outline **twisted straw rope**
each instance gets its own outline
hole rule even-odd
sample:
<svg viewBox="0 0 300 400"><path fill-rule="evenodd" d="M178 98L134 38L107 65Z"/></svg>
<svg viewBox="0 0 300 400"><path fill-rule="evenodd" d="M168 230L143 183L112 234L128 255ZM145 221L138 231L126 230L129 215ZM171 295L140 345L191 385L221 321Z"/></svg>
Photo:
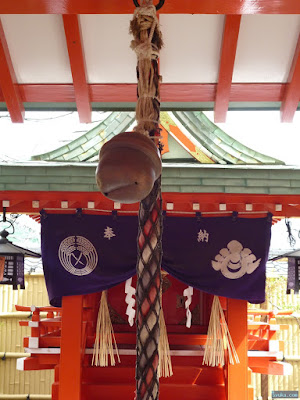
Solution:
<svg viewBox="0 0 300 400"><path fill-rule="evenodd" d="M132 21L130 30L134 37L131 43L131 48L136 52L138 61L137 71L138 75L138 97L136 109L136 115L137 125L134 130L150 137L152 131L158 127L159 123L160 99L159 86L160 78L155 68L162 43L155 7L148 0L145 4L135 10L134 17Z"/></svg>

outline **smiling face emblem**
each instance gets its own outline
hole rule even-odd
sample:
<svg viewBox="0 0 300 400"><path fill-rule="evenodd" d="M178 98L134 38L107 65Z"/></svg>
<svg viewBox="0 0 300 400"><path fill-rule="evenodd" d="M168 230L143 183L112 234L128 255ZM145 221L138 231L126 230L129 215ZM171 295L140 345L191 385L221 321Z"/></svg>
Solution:
<svg viewBox="0 0 300 400"><path fill-rule="evenodd" d="M249 248L243 248L242 244L235 240L233 240L228 243L226 248L222 248L219 253L212 262L212 266L216 271L220 270L223 275L227 278L232 279L237 279L245 275L246 273L249 274L253 273L260 263L261 259L256 260L256 257Z"/></svg>

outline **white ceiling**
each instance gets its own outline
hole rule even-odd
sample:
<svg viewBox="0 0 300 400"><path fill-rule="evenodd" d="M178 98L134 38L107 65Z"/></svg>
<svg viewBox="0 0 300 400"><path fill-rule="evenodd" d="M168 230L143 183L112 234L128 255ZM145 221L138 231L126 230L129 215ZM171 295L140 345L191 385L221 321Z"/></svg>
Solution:
<svg viewBox="0 0 300 400"><path fill-rule="evenodd" d="M1 19L16 76L18 83L72 83L72 78L62 19L60 15L1 15Z"/></svg>
<svg viewBox="0 0 300 400"><path fill-rule="evenodd" d="M160 20L165 46L161 52L160 65L164 83L213 83L217 81L224 20L224 15L195 15L161 14ZM0 15L3 25L18 83L72 83L72 79L62 19L61 15ZM282 82L286 81L300 30L300 15L243 15L242 19L232 82ZM131 37L128 32L131 15L80 15L83 44L87 68L88 83L136 83L135 69L136 58L130 47Z"/></svg>
<svg viewBox="0 0 300 400"><path fill-rule="evenodd" d="M180 15L162 15L160 18L161 28L165 45L161 52L160 61L161 73L163 77L163 82L173 83L176 82L188 83L190 82L195 83L199 82L204 83L215 83L218 79L218 71L224 21L224 15Z"/></svg>
<svg viewBox="0 0 300 400"><path fill-rule="evenodd" d="M87 68L87 78L89 83L136 83L136 76L135 72L136 56L134 52L130 49L130 42L132 38L129 34L129 25L132 15L81 15L80 19L82 31L83 44Z"/></svg>
<svg viewBox="0 0 300 400"><path fill-rule="evenodd" d="M287 80L290 67L292 61L300 30L300 16L296 15L246 15L242 17L233 76L233 82L284 82Z"/></svg>

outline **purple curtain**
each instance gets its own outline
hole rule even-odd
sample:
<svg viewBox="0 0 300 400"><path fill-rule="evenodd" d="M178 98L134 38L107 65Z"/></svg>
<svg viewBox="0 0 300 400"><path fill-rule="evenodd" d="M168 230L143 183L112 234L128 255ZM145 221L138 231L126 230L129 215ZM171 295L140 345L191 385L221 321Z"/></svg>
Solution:
<svg viewBox="0 0 300 400"><path fill-rule="evenodd" d="M188 285L206 292L227 297L247 300L254 303L265 302L265 271L269 248L271 231L271 217L246 219L235 216L231 217L200 218L192 217L174 217L166 216L164 220L163 243L163 258L162 267L173 276ZM42 257L46 282L50 303L55 306L61 306L61 296L84 294L101 291L119 284L135 274L137 255L137 217L113 215L108 216L76 214L43 214L41 219L42 227Z"/></svg>

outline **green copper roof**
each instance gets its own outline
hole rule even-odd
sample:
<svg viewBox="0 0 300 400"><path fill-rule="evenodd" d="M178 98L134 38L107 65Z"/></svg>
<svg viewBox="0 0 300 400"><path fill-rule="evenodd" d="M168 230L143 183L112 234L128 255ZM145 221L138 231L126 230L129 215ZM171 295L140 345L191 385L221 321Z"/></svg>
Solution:
<svg viewBox="0 0 300 400"><path fill-rule="evenodd" d="M49 152L31 157L32 160L58 161L79 162L94 162L98 160L99 151L103 144L119 133L126 131L135 120L135 112L112 112L107 118L94 128L68 144Z"/></svg>
<svg viewBox="0 0 300 400"><path fill-rule="evenodd" d="M181 128L183 132L190 136L203 147L210 152L212 158L216 163L223 164L264 164L269 165L280 164L284 164L284 162L262 154L251 149L237 141L226 133L207 118L203 112L199 111L190 111L188 112L176 111L169 114L175 121L177 125Z"/></svg>
<svg viewBox="0 0 300 400"><path fill-rule="evenodd" d="M189 163L163 163L162 184L162 190L166 192L199 193L227 193L272 194L300 194L300 167L253 165L228 165ZM0 191L66 191L99 192L95 178L96 163L69 163L37 161L33 162L8 164L0 163Z"/></svg>
<svg viewBox="0 0 300 400"><path fill-rule="evenodd" d="M245 146L228 135L208 119L202 111L176 111L172 112L163 112L168 115L166 119L175 123L178 127L205 156L209 161L218 164L263 164L267 165L284 164L283 162L257 152ZM103 144L116 135L129 129L135 122L135 112L112 112L107 118L94 128L68 144L57 149L40 155L33 156L31 160L38 160L68 162L97 162L99 151ZM175 141L170 138L169 143L170 152L163 155L163 161L170 162L176 162L199 163L180 145Z"/></svg>

